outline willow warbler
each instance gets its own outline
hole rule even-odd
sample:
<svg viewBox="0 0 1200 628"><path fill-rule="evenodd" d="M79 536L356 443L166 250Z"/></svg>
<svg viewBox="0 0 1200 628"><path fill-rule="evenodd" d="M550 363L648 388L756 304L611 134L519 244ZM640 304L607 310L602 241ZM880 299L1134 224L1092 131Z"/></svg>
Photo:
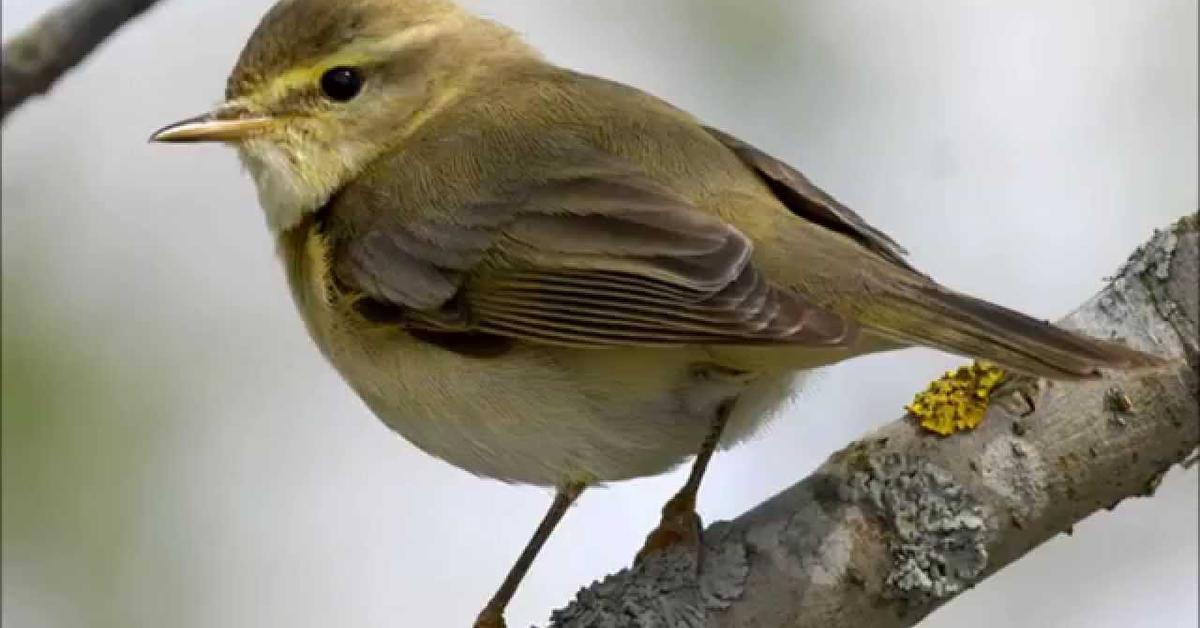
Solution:
<svg viewBox="0 0 1200 628"><path fill-rule="evenodd" d="M551 529L588 485L661 473L698 454L688 483L668 504L644 551L697 540L696 492L713 449L747 438L784 401L796 373L863 354L920 345L994 361L1028 375L1065 379L1095 377L1101 370L1155 366L1158 359L1108 342L1090 339L942 287L907 263L902 248L788 165L640 90L550 64L507 28L464 11L447 0L281 0L252 34L228 81L224 103L212 112L163 128L152 139L164 142L218 141L235 145L254 180L298 308L316 345L377 416L419 448L479 476L558 488L545 520L475 625L501 626L505 607Z"/></svg>

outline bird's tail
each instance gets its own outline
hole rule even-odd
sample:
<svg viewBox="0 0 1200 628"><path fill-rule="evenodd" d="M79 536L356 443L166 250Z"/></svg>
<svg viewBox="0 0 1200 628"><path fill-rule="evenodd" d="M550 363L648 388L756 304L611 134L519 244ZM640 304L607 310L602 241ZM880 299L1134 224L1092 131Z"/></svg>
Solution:
<svg viewBox="0 0 1200 628"><path fill-rule="evenodd" d="M1096 339L1066 330L992 303L948 290L931 282L898 290L887 290L874 305L859 313L859 321L878 334L904 343L929 346L967 356L985 359L1027 374L1056 379L1086 379L1101 376L1101 370L1136 370L1158 368L1167 365L1166 360L1112 342Z"/></svg>

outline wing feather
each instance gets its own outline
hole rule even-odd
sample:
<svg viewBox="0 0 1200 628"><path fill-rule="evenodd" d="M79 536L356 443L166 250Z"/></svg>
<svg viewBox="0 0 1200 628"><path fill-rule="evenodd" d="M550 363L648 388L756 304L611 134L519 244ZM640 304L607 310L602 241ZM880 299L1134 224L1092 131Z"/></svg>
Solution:
<svg viewBox="0 0 1200 628"><path fill-rule="evenodd" d="M847 343L857 330L853 324L770 282L753 264L753 243L734 227L698 209L667 188L608 156L594 155L564 168L556 179L531 179L480 195L483 200L404 213L363 204L396 202L379 193L335 202L327 219L332 244L334 274L340 283L368 298L405 311L407 325L439 332L482 332L543 343L572 346L799 343L826 346Z"/></svg>
<svg viewBox="0 0 1200 628"><path fill-rule="evenodd" d="M705 127L708 132L733 152L767 184L783 204L800 217L852 238L870 250L890 261L912 272L917 272L906 260L907 251L888 235L871 225L859 215L816 186L804 175L784 162L733 136L714 128Z"/></svg>

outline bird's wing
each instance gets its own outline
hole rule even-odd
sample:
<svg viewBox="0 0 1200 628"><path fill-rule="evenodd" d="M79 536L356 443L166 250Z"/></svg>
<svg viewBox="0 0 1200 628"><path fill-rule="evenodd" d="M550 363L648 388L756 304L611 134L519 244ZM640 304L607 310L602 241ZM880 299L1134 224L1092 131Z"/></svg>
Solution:
<svg viewBox="0 0 1200 628"><path fill-rule="evenodd" d="M1091 378L1100 375L1100 369L1127 369L1158 368L1167 363L1161 359L1111 342L1079 335L1009 309L946 289L905 262L905 251L890 238L808 181L800 172L726 133L709 128L708 132L732 151L766 183L778 200L799 217L850 238L861 250L873 252L879 259L870 259L865 255L824 255L856 273L858 278L870 277L868 284L858 281L829 281L824 288L827 293L822 302L837 311L847 314L871 333L904 344L925 345L964 355L988 359L1026 373L1059 379ZM813 232L807 229L790 239L816 247ZM799 266L804 273L812 273L813 264Z"/></svg>
<svg viewBox="0 0 1200 628"><path fill-rule="evenodd" d="M906 261L907 251L889 236L871 225L859 215L810 182L802 173L744 141L715 128L705 127L708 132L733 152L766 183L775 195L787 208L800 217L852 238L866 248L909 271L919 272Z"/></svg>
<svg viewBox="0 0 1200 628"><path fill-rule="evenodd" d="M788 343L835 347L853 340L856 325L769 281L752 263L753 244L739 230L700 210L620 159L600 154L576 155L550 178L529 177L495 194L450 208L408 214L402 221L390 217L396 212L364 209L334 211L339 224L329 231L332 270L337 282L374 303L398 309L407 325L434 332L478 332L543 343L571 346ZM393 202L379 194L358 196L355 203Z"/></svg>

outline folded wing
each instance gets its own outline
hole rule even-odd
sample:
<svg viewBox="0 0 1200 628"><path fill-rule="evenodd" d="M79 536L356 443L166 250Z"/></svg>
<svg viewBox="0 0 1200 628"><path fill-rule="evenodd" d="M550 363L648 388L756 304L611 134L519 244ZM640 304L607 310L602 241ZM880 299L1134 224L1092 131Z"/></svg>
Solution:
<svg viewBox="0 0 1200 628"><path fill-rule="evenodd" d="M407 325L436 332L481 332L542 343L572 346L787 343L834 347L851 341L856 331L854 324L769 281L752 263L753 244L735 228L695 208L668 189L609 156L591 155L583 162L561 168L555 179L530 181L458 207L430 209L397 221L385 208L362 209L334 206L330 219L334 275L340 283L369 299L400 309Z"/></svg>

